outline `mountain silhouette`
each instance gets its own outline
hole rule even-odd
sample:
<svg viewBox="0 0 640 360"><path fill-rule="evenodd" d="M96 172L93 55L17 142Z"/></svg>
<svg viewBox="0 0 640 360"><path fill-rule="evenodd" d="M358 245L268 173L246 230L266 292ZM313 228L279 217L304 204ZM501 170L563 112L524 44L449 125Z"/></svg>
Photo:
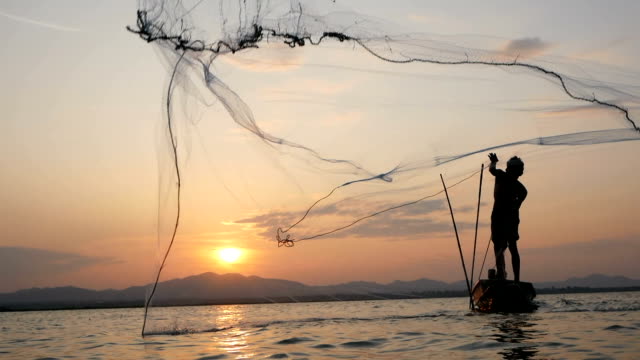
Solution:
<svg viewBox="0 0 640 360"><path fill-rule="evenodd" d="M209 272L202 274L160 282L153 301L155 305L177 305L255 303L302 301L353 300L388 298L402 298L454 296L466 293L466 286L464 281L449 283L424 278L411 281L401 281L397 280L387 284L373 282L357 281L333 285L313 286L294 281L247 276L235 273L221 274ZM35 288L0 294L0 310L16 310L143 306L148 286L135 286L120 290L91 290L68 286L67 287ZM620 276L610 276L599 274L595 274L580 278L571 278L564 281L535 283L536 289L565 288L577 287L584 288L607 288L640 287L640 281Z"/></svg>

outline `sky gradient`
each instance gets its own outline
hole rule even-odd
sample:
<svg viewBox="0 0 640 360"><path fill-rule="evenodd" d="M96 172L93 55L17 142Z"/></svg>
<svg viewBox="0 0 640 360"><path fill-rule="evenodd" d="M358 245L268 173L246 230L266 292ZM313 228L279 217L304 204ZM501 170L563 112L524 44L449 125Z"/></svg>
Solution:
<svg viewBox="0 0 640 360"><path fill-rule="evenodd" d="M5 1L0 7L0 27L6 36L2 60L0 143L1 184L0 293L30 287L73 285L95 289L118 288L149 283L158 263L157 232L171 220L171 166L163 133L165 126L164 102L170 65L157 49L124 29L135 22L136 3ZM322 46L291 49L279 44L266 44L262 49L216 59L215 72L249 105L259 125L266 131L311 147L328 156L351 159L378 172L443 155L454 155L501 143L580 130L629 127L618 114L570 101L549 81L517 71L482 68L441 68L414 64L400 67L379 62L351 45L332 42ZM274 227L287 225L316 200L353 176L323 171L295 152L269 146L239 127L192 74L192 84L176 92L176 116L180 118L180 148L184 174L182 223L163 279L182 277L207 271L289 279L312 284L325 284L357 280L386 281L426 278L453 281L463 278L445 199L440 196L366 222L333 236L299 243L292 248L277 248L273 234ZM497 150L502 161L517 153L526 163L522 181L530 192L521 212L522 280L547 281L598 273L640 278L640 227L636 220L640 209L638 141L608 144L566 147L520 146ZM640 85L638 3L629 0L612 3L565 1L553 8L530 2L491 2L491 6L458 3L407 1L400 6L357 1L338 5L396 24L405 31L435 34L494 46L503 55L568 64L585 76L637 93ZM399 178L398 185L418 186L422 189L375 198L393 203L440 191L439 172L451 183L486 163L486 154L481 154ZM451 191L467 259L471 254L478 176ZM360 203L333 202L310 225L325 230L375 203L359 196ZM485 172L478 247L482 255L488 239L493 179ZM228 247L244 249L238 263L220 263L215 251ZM376 183L341 194L339 199L390 189Z"/></svg>

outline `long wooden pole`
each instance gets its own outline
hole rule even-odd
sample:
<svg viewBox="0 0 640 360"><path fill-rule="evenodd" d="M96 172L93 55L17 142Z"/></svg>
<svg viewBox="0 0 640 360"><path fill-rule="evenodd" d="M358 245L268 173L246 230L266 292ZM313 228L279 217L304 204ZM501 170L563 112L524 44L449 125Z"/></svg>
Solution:
<svg viewBox="0 0 640 360"><path fill-rule="evenodd" d="M473 255L472 261L471 280L470 282L473 287L474 277L475 262L476 252L476 248L478 231L479 217L481 201L482 186L483 178L484 162L481 166L480 179L479 188L478 201L476 221L475 228L474 240Z"/></svg>
<svg viewBox="0 0 640 360"><path fill-rule="evenodd" d="M470 286L465 263L460 243L459 237L455 220L452 208L447 189L442 174L440 174L441 179L444 189L448 204L453 224L457 242L458 247L464 274L467 287L469 295L471 305L473 306L473 300Z"/></svg>

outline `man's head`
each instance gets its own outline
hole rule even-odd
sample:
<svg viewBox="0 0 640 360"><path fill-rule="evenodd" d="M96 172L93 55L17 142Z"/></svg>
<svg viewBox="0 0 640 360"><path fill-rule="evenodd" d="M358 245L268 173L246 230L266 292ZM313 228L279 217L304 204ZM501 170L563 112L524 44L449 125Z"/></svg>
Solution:
<svg viewBox="0 0 640 360"><path fill-rule="evenodd" d="M513 157L507 161L507 165L506 172L511 175L517 177L521 176L523 174L524 170L524 163L519 157L515 156Z"/></svg>

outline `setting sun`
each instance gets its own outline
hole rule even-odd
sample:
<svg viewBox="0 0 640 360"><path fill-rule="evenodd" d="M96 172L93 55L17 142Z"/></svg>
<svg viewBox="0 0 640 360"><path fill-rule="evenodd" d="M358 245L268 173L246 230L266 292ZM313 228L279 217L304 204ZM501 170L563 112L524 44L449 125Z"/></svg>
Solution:
<svg viewBox="0 0 640 360"><path fill-rule="evenodd" d="M218 250L218 258L224 262L229 263L233 263L237 261L241 256L242 255L242 251L240 249L236 248L226 248Z"/></svg>

